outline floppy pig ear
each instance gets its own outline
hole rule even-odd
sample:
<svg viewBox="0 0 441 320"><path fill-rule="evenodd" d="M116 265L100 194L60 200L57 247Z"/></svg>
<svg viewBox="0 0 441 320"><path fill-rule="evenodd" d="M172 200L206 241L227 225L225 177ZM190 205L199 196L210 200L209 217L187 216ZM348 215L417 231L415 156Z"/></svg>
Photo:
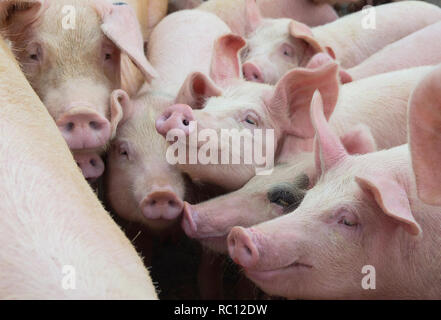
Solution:
<svg viewBox="0 0 441 320"><path fill-rule="evenodd" d="M187 77L182 86L175 100L175 104L186 104L190 106L194 109L199 109L203 108L204 103L207 98L215 96L220 96L222 92L205 74L198 72L194 72Z"/></svg>
<svg viewBox="0 0 441 320"><path fill-rule="evenodd" d="M409 141L413 168L415 175L418 193L419 197L426 203L434 205L441 205L441 67L439 67L420 82L412 94L409 104L409 131L410 137Z"/></svg>
<svg viewBox="0 0 441 320"><path fill-rule="evenodd" d="M133 112L133 104L128 95L124 90L119 89L112 92L110 100L111 108L110 107L111 137L115 137L118 126L122 124L126 121L132 116Z"/></svg>
<svg viewBox="0 0 441 320"><path fill-rule="evenodd" d="M319 176L343 160L347 156L347 152L340 139L331 129L324 114L323 105L323 101L319 92L320 91L316 91L312 99L311 106L311 119L316 132L315 149L314 151L315 155L316 171Z"/></svg>
<svg viewBox="0 0 441 320"><path fill-rule="evenodd" d="M213 55L211 63L211 68L210 75L215 83L221 86L228 85L233 79L240 79L242 75L241 68L241 64L239 54L240 50L246 45L246 41L240 36L232 34L227 34L217 39L214 45Z"/></svg>
<svg viewBox="0 0 441 320"><path fill-rule="evenodd" d="M416 221L412 214L407 195L403 187L402 187L396 182L393 179L375 176L370 176L368 177L355 177L356 181L363 190L370 193L374 196L375 200L384 213L394 219L403 226L406 231L412 235L419 235L422 231L420 226Z"/></svg>
<svg viewBox="0 0 441 320"><path fill-rule="evenodd" d="M297 68L290 71L278 82L273 96L268 106L268 110L273 117L282 124L282 129L287 133L303 138L313 138L315 133L311 122L310 113L311 100L315 90L319 90L324 102L324 110L326 119L329 119L334 109L337 102L339 90L339 85L338 72L339 68L336 62L331 60L319 66L314 63L314 69Z"/></svg>
<svg viewBox="0 0 441 320"><path fill-rule="evenodd" d="M122 52L128 56L139 69L145 78L149 81L158 76L156 71L148 61L144 53L144 45L143 38L136 15L131 7L125 3L121 2L110 4L105 0L98 0L95 4L96 8L102 19L102 23L101 28L103 32Z"/></svg>
<svg viewBox="0 0 441 320"><path fill-rule="evenodd" d="M257 0L246 0L246 12L247 24L247 28L246 32L249 34L255 31L261 24L263 19L260 10L256 1Z"/></svg>
<svg viewBox="0 0 441 320"><path fill-rule="evenodd" d="M335 57L335 55L331 48L327 49L322 47L318 41L315 38L311 29L307 25L297 21L292 20L289 25L289 29L290 35L294 38L299 39L305 41L308 46L310 51L311 51L311 55L321 52L326 52L331 55Z"/></svg>
<svg viewBox="0 0 441 320"><path fill-rule="evenodd" d="M47 1L41 0L0 0L0 28L8 27L12 17L16 15L21 17L19 22L13 26L21 29L9 32L11 36L15 36L15 34L20 33L37 19L41 8L48 5Z"/></svg>

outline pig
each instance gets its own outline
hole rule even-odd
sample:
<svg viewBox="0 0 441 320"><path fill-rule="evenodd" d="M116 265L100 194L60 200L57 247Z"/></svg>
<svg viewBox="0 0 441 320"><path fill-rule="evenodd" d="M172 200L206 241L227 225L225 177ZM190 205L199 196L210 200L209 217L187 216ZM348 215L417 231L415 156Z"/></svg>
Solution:
<svg viewBox="0 0 441 320"><path fill-rule="evenodd" d="M320 175L318 183L307 193L299 207L291 213L248 229L234 227L228 237L229 254L233 260L244 268L246 276L267 293L293 299L439 299L441 295L440 263L441 227L441 207L427 205L418 199L408 146L404 145L364 155L352 156L347 154L340 140L327 123L320 94L316 93L313 98L311 113L316 133L315 163ZM436 124L426 118L418 125L423 126ZM432 97L419 96L411 103L416 103L419 98L423 98L423 104ZM437 114L441 111L437 102L432 100L432 106L437 105ZM424 114L428 109L418 110Z"/></svg>
<svg viewBox="0 0 441 320"><path fill-rule="evenodd" d="M440 42L435 40L441 33L441 21L428 26L405 37L393 43L388 45L356 66L345 71L354 80L365 78L377 74L408 68L425 65L433 65L441 63L441 46ZM413 54L418 48L422 48L417 54Z"/></svg>
<svg viewBox="0 0 441 320"><path fill-rule="evenodd" d="M187 75L193 71L208 72L215 39L230 31L226 24L213 14L194 10L184 10L169 15L159 23L152 33L148 49L148 59L160 76L150 84L146 83L135 97L130 98L122 89L112 93L111 106L123 110L124 117L119 123L115 137L112 141L108 158L108 171L105 175L106 198L112 209L120 216L128 220L138 222L155 232L164 232L177 222L183 209L183 200L189 193L182 173L168 162L166 156L168 144L155 130L155 121L165 108L171 105ZM210 30L204 29L210 24ZM184 35L187 41L181 41Z"/></svg>
<svg viewBox="0 0 441 320"><path fill-rule="evenodd" d="M58 1L38 0L36 1L0 1L0 24L6 37L10 40L14 52L28 80L57 124L69 147L78 158L77 163L81 166L86 178L96 178L101 175L104 164L98 157L106 148L116 129L122 110L110 108L109 100L112 91L119 88L124 72L121 68L120 57L125 56L129 57L149 82L156 74L143 53L143 41L139 25L132 9L124 3L113 3L103 0L94 1L84 0L62 0Z"/></svg>
<svg viewBox="0 0 441 320"><path fill-rule="evenodd" d="M247 38L247 49L243 51L242 58L244 75L247 80L272 84L276 84L286 72L297 66L306 66L313 55L319 52L326 52L339 61L342 67L348 69L357 65L387 45L396 41L431 24L441 21L441 8L421 1L407 1L387 4L348 15L328 24L310 29L306 24L290 19L263 19L253 1L247 1L249 21L254 31ZM367 25L372 22L376 22L374 28ZM375 21L371 18L375 13ZM401 19L404 15L409 19Z"/></svg>
<svg viewBox="0 0 441 320"><path fill-rule="evenodd" d="M311 26L315 26L325 24L336 20L338 17L334 9L328 4L324 4L318 5L313 3L309 0L257 0L258 9L262 10L262 15L269 18L289 18L297 20ZM228 24L233 33L246 37L252 30L252 25L247 18L247 13L246 9L248 0L209 0L198 7L197 9L207 11L217 15ZM254 3L256 0L250 0Z"/></svg>
<svg viewBox="0 0 441 320"><path fill-rule="evenodd" d="M314 132L308 116L312 94L317 88L323 94L327 118L331 117L331 125L340 137L354 125L363 124L370 128L379 149L390 148L407 142L406 117L407 100L413 87L432 67L428 66L387 73L346 84L340 88L339 81L339 66L335 61L329 60L322 54L317 55L308 65L316 68L296 68L288 73L274 86L266 84L244 81L240 77L239 49L245 43L235 36L227 35L218 40L218 48L215 52L212 64L211 79L200 73L193 73L188 76L173 106L168 107L156 122L157 131L166 137L171 129L179 129L190 137L190 123L196 121L198 133L207 128L213 129L218 132L222 129L252 130L261 129L268 133L270 129L274 130L274 163L284 162L299 153L312 151ZM230 191L239 189L256 174L257 163L247 164L243 161L238 164L192 164L188 162L177 164L179 168L188 174L193 180L216 184ZM232 153L232 147L218 143L218 155ZM262 141L263 149L271 148L271 144Z"/></svg>
<svg viewBox="0 0 441 320"><path fill-rule="evenodd" d="M307 191L316 183L317 177L314 166L314 155L310 152L305 152L298 155L290 162L277 165L271 175L255 176L243 187L236 191L193 206L188 203L185 204L182 222L182 228L189 237L194 238L210 249L223 254L228 253L226 237L234 226L250 227L259 223L270 220L294 210L301 202ZM377 147L369 128L362 125L357 125L340 138L349 154L363 154L376 151Z"/></svg>
<svg viewBox="0 0 441 320"><path fill-rule="evenodd" d="M133 246L106 211L82 176L56 125L21 71L6 43L0 37L0 240L3 244L0 249L0 299L157 299L157 294L148 271Z"/></svg>
<svg viewBox="0 0 441 320"><path fill-rule="evenodd" d="M427 204L441 206L441 169L440 171L441 158L441 64L436 69L421 81L413 92L410 100L409 111L409 133L410 137L409 141L412 164L419 198Z"/></svg>
<svg viewBox="0 0 441 320"><path fill-rule="evenodd" d="M143 36L144 42L147 42L151 33L156 25L166 16L168 8L168 0L127 0L127 3L135 10L141 29Z"/></svg>

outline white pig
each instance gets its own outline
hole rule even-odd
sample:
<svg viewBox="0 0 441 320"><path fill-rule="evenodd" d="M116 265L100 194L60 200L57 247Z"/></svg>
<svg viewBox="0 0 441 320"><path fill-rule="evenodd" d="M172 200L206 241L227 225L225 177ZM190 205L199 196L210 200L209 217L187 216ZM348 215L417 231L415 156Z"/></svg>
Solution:
<svg viewBox="0 0 441 320"><path fill-rule="evenodd" d="M2 244L0 251L0 299L158 299L148 271L133 246L105 210L83 178L55 124L30 86L4 41L0 39L0 224L0 240Z"/></svg>
<svg viewBox="0 0 441 320"><path fill-rule="evenodd" d="M352 68L387 45L431 24L441 21L441 9L437 6L420 1L405 1L377 6L368 10L350 14L326 25L312 28L298 21L287 19L262 19L253 1L250 0L248 10L251 23L254 31L247 39L248 44L247 48L243 53L243 70L246 80L275 84L287 72L291 69L298 66L306 66L312 56L319 52L326 52L338 60L343 68ZM375 14L375 19L371 18Z"/></svg>
<svg viewBox="0 0 441 320"><path fill-rule="evenodd" d="M140 70L146 79L150 80L157 74L144 56L142 35L135 14L129 5L122 3L113 3L103 0L54 0L18 1L0 1L0 24L3 33L11 42L13 50L27 78L57 124L71 150L79 157L78 162L87 178L98 178L102 173L104 165L98 155L104 150L115 132L122 110L110 108L109 100L111 91L120 88L121 77L125 75L120 63L121 55L128 56Z"/></svg>
<svg viewBox="0 0 441 320"><path fill-rule="evenodd" d="M341 142L328 125L323 112L323 103L318 93L313 97L311 114L316 132L316 166L321 175L319 182L307 193L300 206L292 213L248 229L237 227L232 230L228 238L229 252L232 259L244 267L246 275L267 293L294 299L441 299L441 250L441 207L429 206L418 199L408 146L404 145L390 149L359 156L351 156L346 153ZM437 108L437 113L441 113L439 89L436 95L416 97L411 103L426 103ZM433 124L438 125L424 117L421 126L438 130ZM434 82L430 81L423 84L429 90L440 86ZM428 109L419 109L420 115L426 113ZM430 141L425 141L425 147L430 149Z"/></svg>

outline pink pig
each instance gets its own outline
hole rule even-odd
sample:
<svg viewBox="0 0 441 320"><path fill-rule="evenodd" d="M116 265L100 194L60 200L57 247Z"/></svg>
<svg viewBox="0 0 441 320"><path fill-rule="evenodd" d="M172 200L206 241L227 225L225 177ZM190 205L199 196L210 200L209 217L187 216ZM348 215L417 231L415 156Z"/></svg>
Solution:
<svg viewBox="0 0 441 320"><path fill-rule="evenodd" d="M393 43L388 45L356 66L347 70L347 74L354 80L368 77L377 74L402 69L426 65L431 65L441 63L441 42L437 40L441 33L441 21L428 26L405 37ZM418 54L415 54L415 50L418 50Z"/></svg>
<svg viewBox="0 0 441 320"><path fill-rule="evenodd" d="M351 156L347 154L340 140L327 124L320 95L315 93L312 103L311 115L316 132L315 164L321 176L316 186L307 193L300 206L292 213L248 229L240 227L233 228L228 238L229 253L233 260L243 267L247 276L267 293L294 299L362 299L437 299L441 297L440 261L441 231L441 207L429 206L418 199L414 176L412 169L408 145L398 147L365 155ZM439 130L439 123L433 122L429 115L441 112L439 84L433 81L441 74L439 69L423 82L412 99L410 107L415 118L411 119L411 146L421 144L425 150L434 150L433 141L439 146L438 140L425 140L424 135L412 135L421 128ZM427 154L420 153L421 157L415 159L416 166L428 164L419 160ZM433 93L429 96L422 95L420 90ZM421 176L422 180L433 177ZM368 284L366 276L370 276Z"/></svg>
<svg viewBox="0 0 441 320"><path fill-rule="evenodd" d="M196 120L198 131L207 128L218 130L225 129L274 130L274 157L275 163L285 162L300 152L312 152L314 132L309 116L310 102L314 90L319 89L324 98L326 118L331 118L331 125L338 135L342 135L356 125L363 124L370 128L380 150L405 143L407 138L406 123L406 115L407 101L411 91L420 78L430 71L431 67L423 67L384 74L347 84L339 88L339 69L337 63L322 53L310 61L308 68L296 68L285 75L275 86L240 80L240 64L238 52L244 43L238 36L227 35L219 39L212 63L211 77L213 81L201 73L194 73L188 76L173 106L169 107L156 122L157 131L165 136L172 129L180 129L190 136L190 122ZM178 166L194 180L216 184L230 190L239 189L256 174L256 164L203 164L199 163L179 163ZM233 152L219 143L218 154Z"/></svg>
<svg viewBox="0 0 441 320"><path fill-rule="evenodd" d="M121 67L120 60L122 55L127 55L139 69L146 79L150 80L157 75L143 54L143 39L134 11L124 3L113 4L104 0L93 1L83 0L38 0L36 1L1 1L0 11L3 18L0 22L5 36L9 39L19 62L30 83L56 122L69 147L77 157L77 161L87 178L95 178L101 175L104 165L98 155L104 150L115 132L122 110L117 108L110 109L109 99L111 91L120 88L125 69Z"/></svg>
<svg viewBox="0 0 441 320"><path fill-rule="evenodd" d="M246 80L275 84L287 72L297 66L306 66L312 56L319 52L327 52L340 63L343 68L352 68L387 45L400 39L431 24L441 21L441 8L421 1L405 1L377 6L366 12L362 11L348 15L326 25L312 28L298 21L287 19L264 19L252 0L249 0L248 15L254 32L247 37L247 48L243 53L243 70ZM371 27L367 25L369 21L369 15L375 15L375 26Z"/></svg>
<svg viewBox="0 0 441 320"><path fill-rule="evenodd" d="M252 31L252 26L247 16L247 7L250 2L259 9L264 17L273 18L289 18L297 20L311 26L316 26L331 22L337 19L338 17L334 9L328 4L324 4L318 5L309 0L256 0L229 0L210 0L200 5L197 9L210 12L215 14L228 24L234 34L245 36Z"/></svg>
<svg viewBox="0 0 441 320"><path fill-rule="evenodd" d="M168 162L166 156L168 144L155 130L155 120L173 101L188 74L196 70L208 73L215 40L230 31L226 24L213 14L194 10L184 10L169 15L158 24L151 34L148 50L148 58L160 76L149 84L147 82L135 96L129 97L126 92L119 90L113 92L111 102L112 108L119 108L123 110L124 117L120 120L115 137L112 141L108 159L108 171L105 178L106 197L110 205L119 215L128 220L139 222L153 230L162 232L175 224L182 212L184 204L183 200L191 195L191 191L178 168ZM182 41L182 37L187 37L187 41ZM210 24L209 30L203 28Z"/></svg>

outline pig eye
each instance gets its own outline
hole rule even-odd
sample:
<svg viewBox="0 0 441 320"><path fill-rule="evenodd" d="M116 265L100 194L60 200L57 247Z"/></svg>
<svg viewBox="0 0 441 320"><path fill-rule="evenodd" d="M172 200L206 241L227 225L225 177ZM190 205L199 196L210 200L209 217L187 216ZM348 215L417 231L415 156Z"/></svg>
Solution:
<svg viewBox="0 0 441 320"><path fill-rule="evenodd" d="M286 213L287 212L292 211L298 207L303 199L304 193L300 192L296 194L287 187L275 187L267 193L267 197L270 202L282 207Z"/></svg>
<svg viewBox="0 0 441 320"><path fill-rule="evenodd" d="M252 126L257 127L258 125L257 117L251 114L247 114L244 120L247 124Z"/></svg>
<svg viewBox="0 0 441 320"><path fill-rule="evenodd" d="M281 50L284 56L289 57L291 57L290 58L294 56L294 48L290 45L286 43L282 45Z"/></svg>
<svg viewBox="0 0 441 320"><path fill-rule="evenodd" d="M129 154L129 148L127 143L126 142L122 142L124 143L119 144L117 148L117 151L120 157L124 159L129 160L130 159Z"/></svg>
<svg viewBox="0 0 441 320"><path fill-rule="evenodd" d="M42 53L41 46L35 43L31 44L27 49L29 61L30 60L34 62L39 62L41 59Z"/></svg>
<svg viewBox="0 0 441 320"><path fill-rule="evenodd" d="M358 223L356 219L353 215L349 214L347 215L345 215L340 218L339 223L340 224L350 227L354 227L358 226Z"/></svg>

